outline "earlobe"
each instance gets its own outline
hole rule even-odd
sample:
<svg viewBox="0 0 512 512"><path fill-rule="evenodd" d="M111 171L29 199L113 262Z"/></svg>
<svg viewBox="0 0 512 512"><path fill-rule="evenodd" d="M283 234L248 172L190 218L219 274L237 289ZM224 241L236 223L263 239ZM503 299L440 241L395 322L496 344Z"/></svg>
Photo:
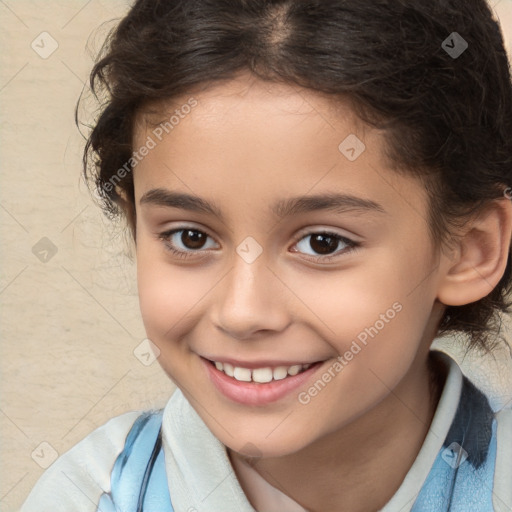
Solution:
<svg viewBox="0 0 512 512"><path fill-rule="evenodd" d="M448 306L459 306L474 302L488 295L497 285L505 271L510 252L512 233L512 202L506 196L493 201L465 226L464 233L455 241L456 247L451 258L444 257L444 265L446 269L439 284L437 299L442 303Z"/></svg>

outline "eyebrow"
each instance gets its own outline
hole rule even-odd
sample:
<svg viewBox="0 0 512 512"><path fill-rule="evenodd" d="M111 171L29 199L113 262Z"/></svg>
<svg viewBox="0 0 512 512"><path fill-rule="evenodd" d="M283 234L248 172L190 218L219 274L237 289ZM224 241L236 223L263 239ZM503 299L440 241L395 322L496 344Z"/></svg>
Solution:
<svg viewBox="0 0 512 512"><path fill-rule="evenodd" d="M348 194L328 193L322 194L294 197L279 200L272 205L270 211L279 218L301 213L306 213L321 210L325 210L343 213L350 211L355 211L363 213L387 213L381 205L371 200ZM213 215L224 221L224 217L221 210L217 204L208 201L198 196L156 188L145 193L140 200L140 204L147 204L157 206L177 208L189 211Z"/></svg>

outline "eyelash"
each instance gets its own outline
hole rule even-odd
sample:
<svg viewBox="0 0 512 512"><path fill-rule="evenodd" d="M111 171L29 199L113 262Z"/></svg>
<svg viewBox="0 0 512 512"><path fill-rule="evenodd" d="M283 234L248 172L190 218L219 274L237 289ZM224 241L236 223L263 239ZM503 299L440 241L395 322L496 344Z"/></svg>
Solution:
<svg viewBox="0 0 512 512"><path fill-rule="evenodd" d="M333 232L326 230L320 230L303 233L294 240L294 245L309 236L321 234L334 238L334 239L347 245L347 248L330 255L314 257L310 255L306 255L306 259L312 260L316 262L328 262L339 257L344 254L355 251L361 244ZM210 238L208 234L198 229L190 227L181 227L164 232L159 235L159 239L163 241L166 250L175 256L181 259L187 259L194 256L195 253L204 252L208 252L202 249L185 251L179 250L173 247L169 240L173 234L187 230L203 234ZM292 251L296 252L300 251Z"/></svg>

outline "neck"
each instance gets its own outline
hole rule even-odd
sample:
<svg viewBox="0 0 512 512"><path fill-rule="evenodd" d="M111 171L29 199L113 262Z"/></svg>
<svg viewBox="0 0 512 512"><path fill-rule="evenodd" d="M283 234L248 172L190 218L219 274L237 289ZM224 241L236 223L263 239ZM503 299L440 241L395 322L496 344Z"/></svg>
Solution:
<svg viewBox="0 0 512 512"><path fill-rule="evenodd" d="M319 439L298 452L282 457L260 459L254 467L263 478L311 512L366 512L380 509L388 502L399 487L413 463L423 443L433 418L440 396L445 376L444 370L433 355L426 353L409 371L396 388L376 406L346 426ZM232 458L240 457L234 452L229 452ZM241 477L242 488L244 483Z"/></svg>

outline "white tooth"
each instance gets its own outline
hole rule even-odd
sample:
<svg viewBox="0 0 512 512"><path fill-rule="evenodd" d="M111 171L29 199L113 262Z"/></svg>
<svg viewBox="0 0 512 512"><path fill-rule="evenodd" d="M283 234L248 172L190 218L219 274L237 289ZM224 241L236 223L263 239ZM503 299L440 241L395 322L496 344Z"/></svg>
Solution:
<svg viewBox="0 0 512 512"><path fill-rule="evenodd" d="M222 371L223 369L223 364L220 362L215 362L215 365L218 370Z"/></svg>
<svg viewBox="0 0 512 512"><path fill-rule="evenodd" d="M287 377L288 374L287 367L283 366L280 366L273 369L273 379L276 380L281 380Z"/></svg>
<svg viewBox="0 0 512 512"><path fill-rule="evenodd" d="M229 363L223 363L223 370L228 376L233 377L234 374L234 370L233 366Z"/></svg>
<svg viewBox="0 0 512 512"><path fill-rule="evenodd" d="M293 365L288 368L287 373L291 376L297 375L300 371L302 369L302 365Z"/></svg>
<svg viewBox="0 0 512 512"><path fill-rule="evenodd" d="M262 383L266 383L271 381L273 377L273 373L271 368L260 368L258 369L254 369L252 372L252 380L255 382Z"/></svg>
<svg viewBox="0 0 512 512"><path fill-rule="evenodd" d="M304 364L303 366L303 370L307 370L308 368L312 366L312 364Z"/></svg>
<svg viewBox="0 0 512 512"><path fill-rule="evenodd" d="M251 370L246 368L235 367L234 370L234 375L233 375L236 380L241 381L250 382L251 380Z"/></svg>

